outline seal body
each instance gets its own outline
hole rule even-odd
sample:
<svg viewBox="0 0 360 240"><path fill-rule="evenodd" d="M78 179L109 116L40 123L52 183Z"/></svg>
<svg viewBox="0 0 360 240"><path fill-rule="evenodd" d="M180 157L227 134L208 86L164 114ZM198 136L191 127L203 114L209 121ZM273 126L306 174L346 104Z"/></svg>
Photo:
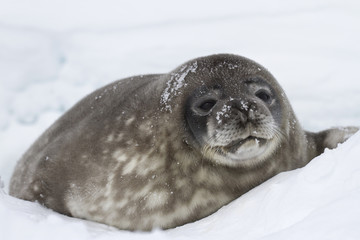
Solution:
<svg viewBox="0 0 360 240"><path fill-rule="evenodd" d="M83 99L53 124L27 151L17 165L11 180L10 194L16 197L40 203L63 214L99 222L129 230L150 230L154 228L171 228L203 218L278 173L304 166L327 147L332 148L356 132L357 128L330 129L319 133L305 132L299 124L285 94L273 76L259 64L240 56L222 54L199 58L189 61L167 74L138 76L117 81L94 92Z"/></svg>

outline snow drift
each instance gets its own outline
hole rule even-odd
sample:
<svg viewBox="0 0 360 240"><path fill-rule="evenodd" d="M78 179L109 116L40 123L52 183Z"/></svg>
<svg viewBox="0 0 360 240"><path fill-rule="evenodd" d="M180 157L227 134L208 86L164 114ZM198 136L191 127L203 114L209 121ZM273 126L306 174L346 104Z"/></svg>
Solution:
<svg viewBox="0 0 360 240"><path fill-rule="evenodd" d="M359 79L360 39L360 3L354 0L336 1L329 0L309 1L247 1L225 0L220 3L216 1L167 1L163 0L143 1L138 0L128 1L106 0L102 1L61 0L5 1L1 3L0 14L0 174L3 183L0 192L0 239L202 239L360 239L360 134L358 133L336 149L327 151L303 168L280 174L254 189L207 218L172 230L147 233L135 233L122 231L99 224L63 216L39 205L10 197L7 192L10 177L16 162L34 140L64 112L83 96L115 79L141 74L167 72L189 59L216 53L233 53L253 59L269 69L284 89L301 123L306 130L318 131L334 126L360 126L360 83Z"/></svg>

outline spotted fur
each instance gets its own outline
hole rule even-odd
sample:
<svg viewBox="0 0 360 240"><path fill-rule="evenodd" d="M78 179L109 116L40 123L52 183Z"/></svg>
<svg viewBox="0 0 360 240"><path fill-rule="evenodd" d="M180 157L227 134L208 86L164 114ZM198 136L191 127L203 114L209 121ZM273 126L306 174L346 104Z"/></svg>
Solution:
<svg viewBox="0 0 360 240"><path fill-rule="evenodd" d="M302 167L327 147L334 147L352 135L357 129L334 129L316 134L303 131L299 124L283 91L271 74L259 65L248 59L233 55L214 55L189 61L168 74L139 76L117 81L94 92L83 99L52 125L27 151L17 165L11 180L10 194L19 198L38 202L54 210L67 215L99 222L127 230L150 230L156 228L171 228L195 221L207 216L254 187L280 172Z"/></svg>

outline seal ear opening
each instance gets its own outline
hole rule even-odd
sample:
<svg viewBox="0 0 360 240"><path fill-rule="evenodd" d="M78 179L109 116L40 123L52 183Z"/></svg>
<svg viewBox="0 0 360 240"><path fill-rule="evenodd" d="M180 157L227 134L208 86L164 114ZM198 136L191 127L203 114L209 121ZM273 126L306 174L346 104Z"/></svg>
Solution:
<svg viewBox="0 0 360 240"><path fill-rule="evenodd" d="M344 142L357 132L360 129L357 127L340 127L338 128L333 128L322 131L317 133L307 132L306 131L306 135L308 142L308 152L310 155L310 159L311 159L319 155L324 152L325 148L333 149L337 147L338 145L339 144Z"/></svg>

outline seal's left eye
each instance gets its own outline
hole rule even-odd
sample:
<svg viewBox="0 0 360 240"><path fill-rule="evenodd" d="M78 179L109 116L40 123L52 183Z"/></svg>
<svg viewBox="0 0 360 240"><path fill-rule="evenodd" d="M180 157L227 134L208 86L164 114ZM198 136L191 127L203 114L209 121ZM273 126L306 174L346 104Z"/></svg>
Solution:
<svg viewBox="0 0 360 240"><path fill-rule="evenodd" d="M201 109L203 111L207 112L209 111L215 106L216 102L215 100L206 100L206 101L200 104L199 109Z"/></svg>
<svg viewBox="0 0 360 240"><path fill-rule="evenodd" d="M255 93L255 94L258 98L267 103L270 102L271 98L270 94L266 91L264 90L260 90Z"/></svg>

